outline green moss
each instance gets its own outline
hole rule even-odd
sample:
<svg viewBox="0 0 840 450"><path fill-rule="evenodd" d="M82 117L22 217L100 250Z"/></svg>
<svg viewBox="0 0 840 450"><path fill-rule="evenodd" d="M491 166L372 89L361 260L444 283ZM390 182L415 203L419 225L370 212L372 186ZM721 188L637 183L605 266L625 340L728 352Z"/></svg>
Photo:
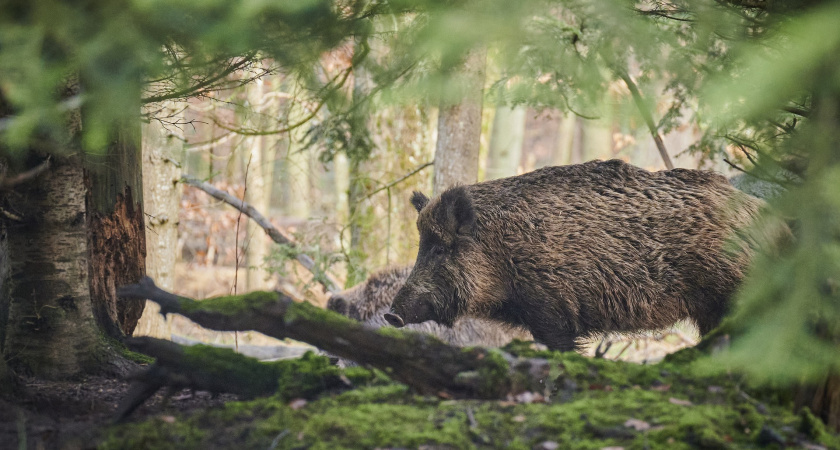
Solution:
<svg viewBox="0 0 840 450"><path fill-rule="evenodd" d="M170 421L165 421L157 417L139 423L112 427L106 435L104 440L98 447L105 450L112 449L143 449L154 448L163 450L189 448L197 448L205 435L205 432L191 422L178 420Z"/></svg>
<svg viewBox="0 0 840 450"><path fill-rule="evenodd" d="M279 299L278 294L274 292L256 291L244 294L216 297L198 301L185 298L181 298L181 306L186 313L194 312L198 310L213 311L228 315L234 314L240 311L249 309L258 310L265 307L266 305L276 303Z"/></svg>
<svg viewBox="0 0 840 450"><path fill-rule="evenodd" d="M798 430L818 442L831 448L840 448L840 435L833 434L827 431L826 426L820 419L813 415L808 407L800 409L799 416Z"/></svg>
<svg viewBox="0 0 840 450"><path fill-rule="evenodd" d="M336 312L321 308L306 302L291 303L285 314L285 323L289 324L300 319L305 319L322 324L321 326L328 327L339 325L358 325L358 322L352 320Z"/></svg>
<svg viewBox="0 0 840 450"><path fill-rule="evenodd" d="M275 362L275 366L278 370L278 395L285 399L300 397L308 398L336 386L341 372L339 368L331 363L327 357L317 355L311 352L307 352L301 358Z"/></svg>
<svg viewBox="0 0 840 450"><path fill-rule="evenodd" d="M102 346L106 349L111 349L119 356L135 363L148 365L153 363L155 359L146 355L132 351L126 347L123 343L104 334L103 332L99 334Z"/></svg>
<svg viewBox="0 0 840 450"><path fill-rule="evenodd" d="M477 388L480 396L497 396L500 391L508 389L510 365L500 351L492 349L482 350L484 356L481 360L482 364L478 371L479 379L481 383ZM474 352L470 349L465 349L464 352Z"/></svg>
<svg viewBox="0 0 840 450"><path fill-rule="evenodd" d="M321 396L298 409L289 408L287 396L233 403L218 411L210 411L182 420L202 430L199 439L188 434L180 438L184 448L224 447L229 448L268 448L276 438L276 448L356 448L433 446L447 448L498 448L529 449L546 441L556 442L560 448L598 449L615 445L629 449L658 448L734 448L755 447L759 432L764 424L780 433L785 440L810 439L832 448L837 446L836 439L807 411L795 416L784 404L754 400L759 394L741 395L744 385L737 378L729 376L707 377L694 375L688 366L668 362L650 366L584 358L578 355L549 352L560 380L557 390L548 403L520 404L496 401L454 401L414 395L406 386L392 382L380 373L357 368L346 371L346 377L353 380L354 389ZM166 439L184 431L181 425L156 422L156 426L170 428L153 434L138 425L137 435L145 445L156 446L150 436ZM290 370L285 381L304 391L307 384L294 379L293 373L322 373L330 370L309 356L304 366ZM490 365L490 380L501 373L501 366ZM123 428L120 434L131 442L133 434ZM495 362L502 355L491 351L486 356ZM641 431L625 425L631 418L639 426Z"/></svg>
<svg viewBox="0 0 840 450"><path fill-rule="evenodd" d="M349 367L344 370L345 377L355 386L378 385L393 383L389 377L382 371L375 369L367 369L360 367Z"/></svg>

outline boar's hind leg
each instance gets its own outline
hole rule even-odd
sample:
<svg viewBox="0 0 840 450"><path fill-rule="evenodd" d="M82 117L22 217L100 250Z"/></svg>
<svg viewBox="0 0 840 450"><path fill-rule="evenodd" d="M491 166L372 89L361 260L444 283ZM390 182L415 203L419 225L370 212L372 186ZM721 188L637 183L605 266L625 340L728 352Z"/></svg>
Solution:
<svg viewBox="0 0 840 450"><path fill-rule="evenodd" d="M701 337L704 336L717 327L721 322L727 310L725 302L721 301L705 304L704 307L690 313L690 316L697 326Z"/></svg>

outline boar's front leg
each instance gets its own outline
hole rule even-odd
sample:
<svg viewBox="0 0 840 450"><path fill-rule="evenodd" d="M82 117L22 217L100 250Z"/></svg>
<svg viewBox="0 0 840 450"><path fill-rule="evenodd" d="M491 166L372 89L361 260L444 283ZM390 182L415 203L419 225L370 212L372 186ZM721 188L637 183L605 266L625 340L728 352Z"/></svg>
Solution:
<svg viewBox="0 0 840 450"><path fill-rule="evenodd" d="M576 333L558 324L563 322L540 322L529 327L533 336L536 341L545 345L552 350L557 350L565 352L578 350L578 346L576 341L578 337Z"/></svg>

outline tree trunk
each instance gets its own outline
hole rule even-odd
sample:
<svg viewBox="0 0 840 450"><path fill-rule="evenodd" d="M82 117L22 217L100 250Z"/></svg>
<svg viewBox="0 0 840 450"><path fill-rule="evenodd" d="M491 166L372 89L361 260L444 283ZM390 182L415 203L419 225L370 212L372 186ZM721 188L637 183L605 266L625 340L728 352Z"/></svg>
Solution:
<svg viewBox="0 0 840 450"><path fill-rule="evenodd" d="M438 134L435 155L434 182L434 195L438 195L448 188L458 184L472 184L478 181L478 158L481 129L481 115L486 53L482 49L469 54L464 65L463 77L467 80L466 85L474 88L459 104L441 104L438 123Z"/></svg>
<svg viewBox="0 0 840 450"><path fill-rule="evenodd" d="M505 106L498 106L495 112L487 162L486 179L490 180L512 176L517 174L517 169L521 159L525 128L526 108L520 106L513 108Z"/></svg>
<svg viewBox="0 0 840 450"><path fill-rule="evenodd" d="M8 393L14 387L14 378L8 368L4 350L9 303L10 298L7 291L8 288L9 264L6 225L4 220L0 217L0 394ZM0 162L0 172L4 168L2 160Z"/></svg>
<svg viewBox="0 0 840 450"><path fill-rule="evenodd" d="M258 210L268 213L269 209L271 192L271 181L273 177L274 157L270 154L273 147L267 144L268 136L253 136L246 139L244 145L249 151L250 164L247 176L247 188L245 192L245 200ZM249 291L266 289L269 275L264 266L269 247L263 229L251 221L246 221L245 264L247 268L245 290ZM248 121L249 128L258 129L264 129L268 125L264 119L263 114L270 114L271 108L263 105L267 91L266 85L267 81L264 77L257 80L247 87L248 93L248 99L253 119Z"/></svg>
<svg viewBox="0 0 840 450"><path fill-rule="evenodd" d="M97 324L94 315L91 295L86 197L88 192L83 164L78 156L68 160L56 161L53 170L15 189L22 205L30 206L24 213L25 222L9 227L9 267L12 281L4 352L14 365L37 376L52 378L75 374L87 370L98 352Z"/></svg>
<svg viewBox="0 0 840 450"><path fill-rule="evenodd" d="M143 300L116 300L116 286L138 281L145 273L145 247L139 139L139 122L115 130L112 142L102 155L84 155L80 150L68 158L53 158L53 169L15 187L14 208L23 218L7 225L8 264L9 276L7 317L3 351L10 365L38 377L59 378L94 371L113 370L124 371L125 367L100 337L100 332L118 338L133 331L142 311ZM75 110L68 115L68 134L77 135L81 129L81 114ZM70 82L68 93L78 92L78 83Z"/></svg>
<svg viewBox="0 0 840 450"><path fill-rule="evenodd" d="M107 335L116 338L132 334L142 313L145 302L134 300L117 302L116 287L139 280L145 275L145 263L146 249L143 207L142 165L139 120L133 124L124 124L118 132L115 140L103 156L88 156L86 175L87 191L89 271L90 292L94 313L99 325Z"/></svg>
<svg viewBox="0 0 840 450"><path fill-rule="evenodd" d="M569 113L560 117L560 121L557 138L557 145L552 160L552 165L570 165L573 158L573 150L577 126L578 117Z"/></svg>
<svg viewBox="0 0 840 450"><path fill-rule="evenodd" d="M181 186L178 182L182 170L179 161L183 153L183 139L173 134L177 129L168 129L159 122L153 120L142 127L143 175L143 208L148 219L145 231L146 245L146 273L168 289L174 289L175 264L177 257L178 226L181 192ZM158 313L159 307L153 302L146 302L144 311L134 332L134 336L150 336L169 339L171 335L171 322ZM183 119L183 103L167 102L161 111L161 116L170 117L174 122Z"/></svg>

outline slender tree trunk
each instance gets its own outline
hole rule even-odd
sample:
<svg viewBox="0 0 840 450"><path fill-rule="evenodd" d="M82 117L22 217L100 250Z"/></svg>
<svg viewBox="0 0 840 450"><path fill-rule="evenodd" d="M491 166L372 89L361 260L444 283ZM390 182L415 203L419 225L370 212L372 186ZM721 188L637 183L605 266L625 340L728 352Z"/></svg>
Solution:
<svg viewBox="0 0 840 450"><path fill-rule="evenodd" d="M269 212L274 160L273 155L269 155L271 147L266 136L252 136L245 142L249 151L250 165L247 178L248 185L245 194L245 200L260 211ZM247 270L245 287L246 291L262 290L267 287L268 272L264 269L265 259L268 254L268 242L264 232L259 226L251 221L246 221L246 237L245 263ZM248 99L255 118L249 121L250 128L261 129L268 125L262 114L270 114L271 108L264 105L268 79L262 78L257 80L248 87Z"/></svg>
<svg viewBox="0 0 840 450"><path fill-rule="evenodd" d="M577 117L570 113L561 117L557 137L557 143L552 160L552 165L566 165L571 163L572 157L572 150L575 136Z"/></svg>
<svg viewBox="0 0 840 450"><path fill-rule="evenodd" d="M478 156L480 143L482 98L486 58L486 51L478 50L471 53L464 64L463 75L466 80L466 85L474 88L459 104L441 104L438 123L438 134L435 155L434 181L433 194L438 195L448 188L458 184L471 184L477 182L478 172Z"/></svg>
<svg viewBox="0 0 840 450"><path fill-rule="evenodd" d="M6 327L8 316L9 300L8 285L9 268L8 245L5 220L0 219L0 394L7 393L12 390L14 379L7 366L4 349L5 345ZM0 173L4 168L3 161L0 159Z"/></svg>
<svg viewBox="0 0 840 450"><path fill-rule="evenodd" d="M367 220L369 212L364 203L366 191L366 174L363 168L373 149L369 134L368 116L370 112L366 98L370 94L369 76L362 66L355 66L353 70L353 88L352 97L354 109L350 117L352 136L350 140L352 148L348 148L346 152L348 159L348 188L347 195L350 237L349 259L347 279L347 285L353 285L365 279L366 275L364 268L368 255L364 248L363 235L363 225ZM356 40L353 51L357 55L364 51L366 43Z"/></svg>
<svg viewBox="0 0 840 450"><path fill-rule="evenodd" d="M287 216L303 219L307 219L310 213L308 194L310 181L309 181L308 158L301 151L306 130L302 126L288 132L288 141L287 152L284 159L285 200L284 211ZM308 113L296 99L287 116L287 123L299 123ZM293 87L293 91L300 88Z"/></svg>
<svg viewBox="0 0 840 450"><path fill-rule="evenodd" d="M587 129L582 118L576 116L573 117L574 123L574 134L573 134L570 158L569 164L578 164L585 161L586 153L585 149L586 145Z"/></svg>
<svg viewBox="0 0 840 450"><path fill-rule="evenodd" d="M522 148L524 137L526 113L526 108L520 106L513 108L505 106L500 106L496 108L489 149L486 174L488 180L516 175L522 154Z"/></svg>
<svg viewBox="0 0 840 450"><path fill-rule="evenodd" d="M169 129L157 121L153 120L142 127L143 175L143 205L147 220L145 236L147 244L146 271L148 275L155 278L162 285L174 290L175 263L177 256L179 209L182 188L178 182L182 169L179 161L183 153L183 139L173 134L179 130L173 127ZM171 322L159 314L159 308L156 303L147 301L142 315L134 332L134 336L148 336L169 339L171 335ZM183 118L184 104L171 102L164 105L160 114L177 121Z"/></svg>

